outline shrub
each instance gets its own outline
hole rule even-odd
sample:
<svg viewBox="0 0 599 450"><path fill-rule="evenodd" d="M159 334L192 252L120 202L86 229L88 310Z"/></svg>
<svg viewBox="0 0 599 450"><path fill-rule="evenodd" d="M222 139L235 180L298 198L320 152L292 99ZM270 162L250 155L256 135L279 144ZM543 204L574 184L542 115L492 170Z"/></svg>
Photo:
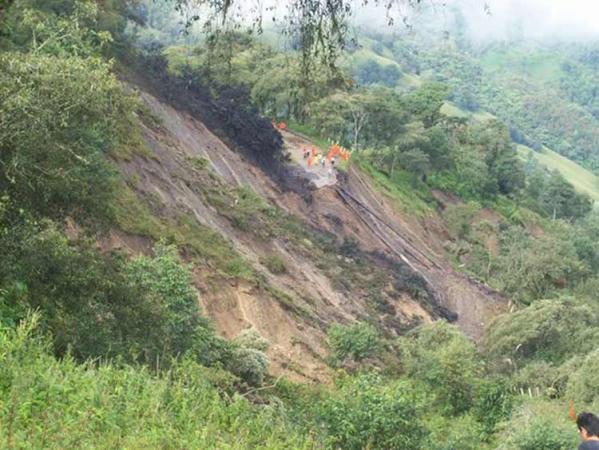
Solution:
<svg viewBox="0 0 599 450"><path fill-rule="evenodd" d="M454 418L447 418L440 416L433 417L427 420L427 427L430 431L429 441L422 448L436 450L480 450L484 434L482 427L472 415L465 415Z"/></svg>
<svg viewBox="0 0 599 450"><path fill-rule="evenodd" d="M174 363L169 371L156 374L148 369L121 364L101 363L76 364L71 357L56 359L49 353L47 341L36 334L35 323L27 318L18 329L0 329L0 440L2 448L176 448L249 450L258 448L281 449L297 449L322 448L299 433L278 404L256 406L232 392L233 377L220 370L205 368L188 359Z"/></svg>
<svg viewBox="0 0 599 450"><path fill-rule="evenodd" d="M566 397L575 401L579 404L584 404L589 405L599 397L599 380L597 375L599 372L599 349L588 354L580 366L570 375L566 390Z"/></svg>
<svg viewBox="0 0 599 450"><path fill-rule="evenodd" d="M410 450L421 449L421 442L426 435L426 431L422 423L420 410L421 404L420 398L415 394L414 386L404 382L393 382L385 383L378 375L368 374L347 381L338 392L334 393L323 403L320 412L320 419L325 429L330 448L340 448L348 450L375 449L395 449Z"/></svg>
<svg viewBox="0 0 599 450"><path fill-rule="evenodd" d="M119 254L100 254L90 243L70 241L54 223L47 221L36 223L29 220L20 226L8 228L0 221L0 250L4 256L0 261L0 285L4 286L0 300L0 317L6 323L17 323L24 318L27 310L36 309L42 314L44 330L50 333L56 354L63 355L69 351L79 360L95 357L120 357L127 361L155 363L158 357L167 362L172 358L192 351L204 363L215 363L226 358L226 344L217 338L200 312L197 293L190 283L190 271L180 264L175 248L157 245L155 258L141 257L129 262Z"/></svg>
<svg viewBox="0 0 599 450"><path fill-rule="evenodd" d="M199 317L198 294L191 284L191 276L189 270L179 262L176 247L159 244L155 247L155 258L141 256L128 263L127 270L129 280L163 309L163 322L165 340L162 345L172 355L182 354L191 348L193 344L193 332L199 325Z"/></svg>
<svg viewBox="0 0 599 450"><path fill-rule="evenodd" d="M573 443L572 434L555 428L553 424L541 419L536 419L525 429L521 430L514 438L514 445L517 450L568 450L573 448Z"/></svg>
<svg viewBox="0 0 599 450"><path fill-rule="evenodd" d="M501 366L506 370L513 370L513 363L519 365L521 361L536 359L550 362L559 363L576 353L582 354L593 349L599 331L595 327L597 320L595 312L587 305L555 300L537 301L531 306L512 313L500 315L491 322L486 331L483 342L484 350L491 362Z"/></svg>
<svg viewBox="0 0 599 450"><path fill-rule="evenodd" d="M353 360L358 362L368 357L373 356L379 351L381 344L378 332L373 326L366 323L357 323L357 324L346 326L338 324L332 325L328 331L328 341L332 358L335 363L339 363L349 357Z"/></svg>
<svg viewBox="0 0 599 450"><path fill-rule="evenodd" d="M497 280L503 291L525 304L529 304L533 301L544 298L549 298L560 284L573 286L588 275L588 269L578 257L574 245L570 239L560 234L546 234L537 238L528 235L526 231L516 227L512 227L502 235L502 250L500 256L496 259Z"/></svg>
<svg viewBox="0 0 599 450"><path fill-rule="evenodd" d="M449 414L459 414L469 409L473 404L476 386L481 369L476 350L473 343L455 327L444 322L437 323L419 328L413 335L401 338L399 342L402 360L407 374L426 383L436 398L436 402L443 412Z"/></svg>
<svg viewBox="0 0 599 450"><path fill-rule="evenodd" d="M493 447L499 450L568 450L576 448L578 438L575 424L568 417L568 407L566 402L551 402L538 397L529 399L516 411L512 415L509 421L502 423L501 429L497 434L497 444Z"/></svg>
<svg viewBox="0 0 599 450"><path fill-rule="evenodd" d="M251 385L261 385L263 382L268 370L269 360L265 352L269 346L269 342L264 338L254 329L243 330L233 341L232 357L227 368Z"/></svg>
<svg viewBox="0 0 599 450"><path fill-rule="evenodd" d="M512 410L513 401L513 397L510 384L505 380L501 378L492 378L481 381L478 386L472 412L474 417L481 425L480 433L489 436L495 431L495 428L498 423L509 418Z"/></svg>
<svg viewBox="0 0 599 450"><path fill-rule="evenodd" d="M448 205L443 214L445 219L445 222L453 238L458 239L464 239L468 238L471 232L472 225L472 221L475 215L481 208L477 203L468 203L464 204Z"/></svg>
<svg viewBox="0 0 599 450"><path fill-rule="evenodd" d="M283 274L287 272L287 268L286 268L284 260L280 256L276 255L270 255L264 258L263 258L262 262L272 274Z"/></svg>

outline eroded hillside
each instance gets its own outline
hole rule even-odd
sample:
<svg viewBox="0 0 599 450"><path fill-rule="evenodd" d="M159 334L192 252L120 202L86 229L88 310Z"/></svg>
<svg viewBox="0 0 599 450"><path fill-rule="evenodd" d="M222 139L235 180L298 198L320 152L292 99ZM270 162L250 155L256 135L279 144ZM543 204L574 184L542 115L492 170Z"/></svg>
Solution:
<svg viewBox="0 0 599 450"><path fill-rule="evenodd" d="M456 321L469 336L478 338L486 321L504 308L504 300L493 291L454 271L444 256L442 245L447 235L436 213L417 218L398 213L391 199L376 190L366 174L353 166L335 182L317 189L313 182L314 175L290 161L283 176L294 177L292 190L287 183L276 183L275 178L231 148L188 111L180 110L144 90L138 93L147 110L142 132L146 150L121 162L120 168L137 198L126 199L122 230L113 232L105 245L110 248L125 248L134 253L149 251L151 239L159 236L140 220L140 209L154 217L149 222L163 223L177 230L175 240L186 249L187 259L195 262L194 276L204 310L225 337L232 338L245 328L253 327L269 340L273 372L301 380L327 378L325 332L332 322L375 321L389 335L397 334L417 324L441 318ZM311 143L296 135L284 133L287 150L292 153ZM213 233L206 241L194 242L195 236Z"/></svg>

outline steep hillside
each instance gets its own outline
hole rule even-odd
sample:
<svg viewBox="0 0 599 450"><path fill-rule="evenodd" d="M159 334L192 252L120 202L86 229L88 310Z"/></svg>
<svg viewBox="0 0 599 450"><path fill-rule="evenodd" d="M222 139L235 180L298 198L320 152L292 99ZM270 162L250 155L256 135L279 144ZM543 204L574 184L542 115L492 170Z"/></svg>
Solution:
<svg viewBox="0 0 599 450"><path fill-rule="evenodd" d="M434 211L421 220L397 213L390 200L376 190L366 175L353 166L336 181L321 188L283 189L267 173L232 149L190 113L173 106L142 89L139 96L147 108L143 136L148 152L121 162L120 167L141 202L161 221L212 230L240 256L247 269L242 276L218 273L210 262L196 269L194 275L204 309L224 336L232 338L245 328L253 327L271 342L270 354L273 374L284 373L294 379L326 379L324 333L333 322L349 323L358 319L376 322L389 334L396 334L414 325L442 317L457 322L469 336L478 338L485 323L504 308L506 302L493 291L455 272L444 258L442 246L446 233ZM137 226L130 210L121 222L125 232L115 232L105 245L110 248L119 247L135 252L144 251L140 235L155 239L151 229ZM284 133L286 145L291 154L311 143L291 133ZM313 181L314 175L296 163L289 163L287 173ZM183 236L179 243L184 247L190 244Z"/></svg>

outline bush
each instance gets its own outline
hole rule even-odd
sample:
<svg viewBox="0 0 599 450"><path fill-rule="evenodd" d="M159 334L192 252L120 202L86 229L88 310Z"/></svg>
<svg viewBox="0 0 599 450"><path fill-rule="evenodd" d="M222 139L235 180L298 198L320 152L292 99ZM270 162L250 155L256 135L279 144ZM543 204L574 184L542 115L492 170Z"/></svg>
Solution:
<svg viewBox="0 0 599 450"><path fill-rule="evenodd" d="M593 349L599 335L599 329L595 327L597 320L596 313L587 305L571 303L566 301L547 300L537 302L530 306L515 312L498 316L491 322L486 331L483 342L484 350L490 361L507 371L513 370L514 363L518 367L522 361L539 360L544 360L549 362L560 363L574 354L583 354Z"/></svg>
<svg viewBox="0 0 599 450"><path fill-rule="evenodd" d="M361 361L366 358L376 355L381 346L378 331L373 326L366 323L357 323L357 324L346 326L338 324L332 325L328 331L328 341L331 352L331 356L334 363L340 363L348 357L357 362Z"/></svg>
<svg viewBox="0 0 599 450"><path fill-rule="evenodd" d="M427 426L430 431L430 435L429 440L423 448L435 450L480 450L484 434L482 427L472 415L465 415L456 418L434 417L427 421Z"/></svg>
<svg viewBox="0 0 599 450"><path fill-rule="evenodd" d="M480 432L488 437L494 432L497 424L502 421L508 419L512 411L513 397L510 384L506 380L499 378L481 380L477 390L472 412L474 416L481 426Z"/></svg>
<svg viewBox="0 0 599 450"><path fill-rule="evenodd" d="M599 379L597 375L599 372L599 349L588 354L580 366L570 375L566 390L566 397L574 401L580 405L584 404L588 406L599 398Z"/></svg>
<svg viewBox="0 0 599 450"><path fill-rule="evenodd" d="M4 256L0 261L0 285L4 286L0 301L0 316L4 322L19 323L29 309L36 309L42 314L44 330L51 334L55 351L59 356L69 352L79 360L95 357L120 357L127 361L154 363L159 356L166 364L171 358L191 352L202 362L215 363L226 357L226 344L219 340L200 313L197 291L191 286L189 270L180 264L175 248L157 245L155 258L141 257L129 262L117 254L100 255L91 243L70 241L54 223L46 221L39 223L28 220L19 226L8 228L0 219L0 250Z"/></svg>
<svg viewBox="0 0 599 450"><path fill-rule="evenodd" d="M585 278L589 274L586 266L578 257L573 243L569 238L559 233L545 234L537 238L531 236L524 230L516 227L512 227L502 235L502 251L496 261L497 281L499 285L505 293L526 304L542 298L550 298L558 286L572 286Z"/></svg>
<svg viewBox="0 0 599 450"><path fill-rule="evenodd" d="M279 275L287 272L287 268L286 268L284 260L280 256L276 255L269 255L261 261L267 268L271 273Z"/></svg>
<svg viewBox="0 0 599 450"><path fill-rule="evenodd" d="M575 424L568 417L568 407L567 402L559 402L549 401L540 397L522 399L524 403L514 412L509 420L501 424L501 428L496 435L497 441L493 447L499 450L536 450L540 449L549 450L569 450L575 448L579 439Z"/></svg>
<svg viewBox="0 0 599 450"><path fill-rule="evenodd" d="M195 331L202 326L207 326L201 320L198 293L191 283L191 274L189 269L180 263L177 249L172 246L167 246L160 243L154 248L155 256L151 258L140 256L127 264L127 275L129 282L139 289L150 302L159 306L162 318L161 329L162 337L161 347L165 353L173 356L182 355L193 349Z"/></svg>
<svg viewBox="0 0 599 450"><path fill-rule="evenodd" d="M426 383L436 398L436 402L444 413L452 415L459 414L468 410L473 404L481 369L477 353L473 343L455 327L444 322L438 322L432 325L419 328L415 334L399 339L402 361L408 375Z"/></svg>
<svg viewBox="0 0 599 450"><path fill-rule="evenodd" d="M265 353L269 346L269 342L264 338L254 329L243 330L233 341L232 355L231 360L228 365L228 369L232 372L237 375L249 384L258 386L262 384L267 373L270 360Z"/></svg>
<svg viewBox="0 0 599 450"><path fill-rule="evenodd" d="M36 333L35 322L27 318L18 329L0 329L0 441L5 448L141 448L250 449L262 448L277 449L299 449L320 448L318 444L297 432L293 423L287 419L284 409L277 404L255 406L242 397L231 392L232 376L219 370L205 368L188 359L175 363L168 372L156 374L144 368L106 363L77 364L69 357L57 359L50 355L47 341Z"/></svg>
<svg viewBox="0 0 599 450"><path fill-rule="evenodd" d="M464 204L448 205L443 214L446 225L451 234L454 239L466 239L470 237L473 219L476 214L481 208L479 204L471 202L471 203Z"/></svg>
<svg viewBox="0 0 599 450"><path fill-rule="evenodd" d="M521 430L514 438L515 449L520 450L569 450L573 448L573 443L572 434L555 428L554 424L540 419L536 419L525 429Z"/></svg>
<svg viewBox="0 0 599 450"><path fill-rule="evenodd" d="M426 431L421 421L420 400L415 394L414 387L407 382L392 382L386 383L377 375L370 374L347 380L338 392L331 394L321 407L320 418L325 430L330 448L341 448L346 450L379 449L395 449L410 450L421 449L421 442L426 435Z"/></svg>

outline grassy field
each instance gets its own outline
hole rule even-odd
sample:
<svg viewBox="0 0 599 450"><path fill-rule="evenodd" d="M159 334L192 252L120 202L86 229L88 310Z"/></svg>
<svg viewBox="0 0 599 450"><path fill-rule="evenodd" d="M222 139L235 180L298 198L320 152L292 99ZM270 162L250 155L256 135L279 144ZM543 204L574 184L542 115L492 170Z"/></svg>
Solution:
<svg viewBox="0 0 599 450"><path fill-rule="evenodd" d="M560 78L563 74L561 67L563 59L560 55L553 52L536 48L529 49L515 48L511 48L507 50L490 50L484 53L480 60L485 70L489 73L504 72L517 73L525 75L544 82L551 83L559 82Z"/></svg>
<svg viewBox="0 0 599 450"><path fill-rule="evenodd" d="M457 118L470 118L471 114L461 109L457 106L451 102L446 101L441 108L440 112L444 115L448 117Z"/></svg>
<svg viewBox="0 0 599 450"><path fill-rule="evenodd" d="M599 177L572 161L545 147L542 152L533 152L534 157L538 160L539 163L548 168L554 170L558 170L579 192L583 192L589 195L594 201L599 201ZM518 150L522 156L526 156L531 150L528 146L518 145Z"/></svg>
<svg viewBox="0 0 599 450"><path fill-rule="evenodd" d="M349 59L349 66L357 66L369 61L374 61L383 67L393 65L399 69L402 75L398 81L398 88L415 88L422 84L422 80L418 76L404 72L400 65L387 54L379 55L370 50L368 43L362 42L363 47L352 54ZM387 51L384 53L388 53L388 49Z"/></svg>

